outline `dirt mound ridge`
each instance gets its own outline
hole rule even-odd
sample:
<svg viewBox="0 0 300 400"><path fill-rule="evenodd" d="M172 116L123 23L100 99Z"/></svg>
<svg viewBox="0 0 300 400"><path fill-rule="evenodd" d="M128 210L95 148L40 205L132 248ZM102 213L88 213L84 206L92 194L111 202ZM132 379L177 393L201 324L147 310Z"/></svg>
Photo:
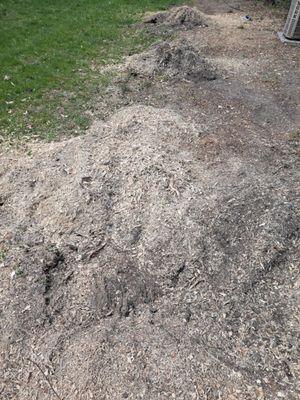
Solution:
<svg viewBox="0 0 300 400"><path fill-rule="evenodd" d="M171 10L150 15L145 18L144 23L154 25L159 28L160 26L166 27L170 27L173 29L192 29L197 26L204 27L208 26L207 21L205 17L197 8L185 6L173 8Z"/></svg>
<svg viewBox="0 0 300 400"><path fill-rule="evenodd" d="M58 399L41 375L38 364L62 398L80 399L99 398L117 400L124 398L158 399L163 392L166 398L191 399L210 394L211 398L254 399L262 392L274 399L273 393L282 390L281 382L294 371L297 332L293 317L298 314L296 299L296 256L299 218L297 212L295 195L290 189L292 178L286 181L284 168L274 174L237 158L227 157L226 161L210 163L201 159L201 142L198 128L173 111L136 105L119 111L107 123L97 122L86 137L32 149L32 156L7 155L2 161L0 178L1 192L0 222L1 268L0 296L1 302L1 370L3 398L27 399L38 398ZM283 388L292 400L293 382Z"/></svg>
<svg viewBox="0 0 300 400"><path fill-rule="evenodd" d="M155 45L149 50L137 55L130 57L127 63L127 69L132 73L139 75L150 77L158 74L170 77L180 77L185 79L198 81L205 80L213 80L217 78L216 69L191 45L183 40L179 42L163 42Z"/></svg>

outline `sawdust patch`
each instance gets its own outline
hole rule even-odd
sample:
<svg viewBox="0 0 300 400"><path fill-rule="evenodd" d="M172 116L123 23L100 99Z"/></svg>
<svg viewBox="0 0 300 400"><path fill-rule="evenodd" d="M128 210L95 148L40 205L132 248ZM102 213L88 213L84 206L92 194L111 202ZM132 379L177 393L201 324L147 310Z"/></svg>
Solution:
<svg viewBox="0 0 300 400"><path fill-rule="evenodd" d="M267 379L262 390L269 391L282 376L292 376L297 340L293 317L298 311L293 286L296 276L296 258L299 218L290 183L280 177L234 157L211 165L199 158L196 148L204 143L199 139L200 127L174 111L143 106L123 108L106 122L95 122L88 135L61 143L32 147L32 157L9 154L2 156L0 226L1 247L5 249L1 267L1 358L2 393L5 398L31 399L47 389L51 399L55 397L47 382L41 382L39 365L62 398L71 393L74 398L89 398L95 393L109 394L109 398L117 400L131 393L136 399L142 391L150 398L158 398L163 391L170 399L175 390L181 399L208 392L200 383L197 365L201 364L201 380L215 396L221 393L224 399L234 389L240 399L253 398L258 378L263 375ZM270 329L279 346L275 357L269 346ZM290 368L284 363L288 354ZM151 376L155 384L147 383ZM218 369L217 375L210 371Z"/></svg>
<svg viewBox="0 0 300 400"><path fill-rule="evenodd" d="M178 42L163 42L155 45L149 50L140 54L130 57L127 62L127 69L133 74L150 77L156 75L164 75L170 77L179 77L191 80L214 80L217 76L216 69L190 44L184 41Z"/></svg>
<svg viewBox="0 0 300 400"><path fill-rule="evenodd" d="M196 8L186 6L174 8L169 11L161 12L153 14L147 15L144 20L145 24L154 26L157 28L164 28L168 27L173 29L184 29L188 30L197 27L207 27L208 23L207 18Z"/></svg>

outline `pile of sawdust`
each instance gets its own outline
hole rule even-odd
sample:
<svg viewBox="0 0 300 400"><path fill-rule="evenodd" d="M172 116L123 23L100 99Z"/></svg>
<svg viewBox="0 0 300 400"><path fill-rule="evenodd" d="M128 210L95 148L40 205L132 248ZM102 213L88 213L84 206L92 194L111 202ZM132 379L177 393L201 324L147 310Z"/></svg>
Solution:
<svg viewBox="0 0 300 400"><path fill-rule="evenodd" d="M151 77L158 74L170 77L180 77L185 79L198 81L205 80L213 80L217 78L216 70L211 63L207 62L203 56L191 45L184 41L179 41L177 42L163 42L155 45L149 50L137 55L131 56L127 62L127 68L131 73L147 77Z"/></svg>
<svg viewBox="0 0 300 400"><path fill-rule="evenodd" d="M185 6L177 7L165 12L161 12L149 15L145 18L144 23L153 25L157 27L169 27L173 29L191 29L195 27L204 27L208 26L207 21L205 17L197 8Z"/></svg>
<svg viewBox="0 0 300 400"><path fill-rule="evenodd" d="M136 106L121 110L106 123L96 122L87 136L63 142L33 147L31 156L9 154L2 158L0 181L1 189L0 223L1 269L0 296L1 309L0 356L1 395L6 399L60 398L81 399L156 399L160 398L197 399L209 393L211 399L256 399L259 393L275 393L288 371L295 371L297 334L294 317L298 313L295 292L298 214L292 190L292 178L283 180L284 168L276 174L237 158L224 158L222 162L209 164L201 158L201 144L198 127L170 110ZM293 382L283 387L292 393Z"/></svg>

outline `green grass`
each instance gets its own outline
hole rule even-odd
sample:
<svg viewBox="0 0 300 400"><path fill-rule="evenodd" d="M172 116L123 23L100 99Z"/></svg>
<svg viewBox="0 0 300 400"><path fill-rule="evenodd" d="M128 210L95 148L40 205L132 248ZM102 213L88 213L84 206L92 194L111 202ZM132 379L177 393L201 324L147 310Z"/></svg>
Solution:
<svg viewBox="0 0 300 400"><path fill-rule="evenodd" d="M37 137L49 140L64 136L81 134L89 125L89 118L85 113L88 104L109 81L109 76L101 74L98 70L100 66L120 60L122 56L145 47L153 39L131 25L139 20L144 12L167 8L169 5L180 4L181 0L0 0L0 139L9 140Z"/></svg>

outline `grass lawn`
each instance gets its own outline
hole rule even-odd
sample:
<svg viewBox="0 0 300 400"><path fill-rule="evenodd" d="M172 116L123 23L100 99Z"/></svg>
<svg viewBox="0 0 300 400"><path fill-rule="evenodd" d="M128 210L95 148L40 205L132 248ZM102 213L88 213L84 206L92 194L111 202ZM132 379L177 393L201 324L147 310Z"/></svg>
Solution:
<svg viewBox="0 0 300 400"><path fill-rule="evenodd" d="M89 120L85 113L88 102L102 88L108 83L108 77L99 73L99 66L119 60L122 56L146 46L152 39L136 29L129 27L140 19L145 11L162 9L182 2L179 0L0 0L0 140L23 139L37 137L49 140L62 136L80 134L89 126Z"/></svg>

